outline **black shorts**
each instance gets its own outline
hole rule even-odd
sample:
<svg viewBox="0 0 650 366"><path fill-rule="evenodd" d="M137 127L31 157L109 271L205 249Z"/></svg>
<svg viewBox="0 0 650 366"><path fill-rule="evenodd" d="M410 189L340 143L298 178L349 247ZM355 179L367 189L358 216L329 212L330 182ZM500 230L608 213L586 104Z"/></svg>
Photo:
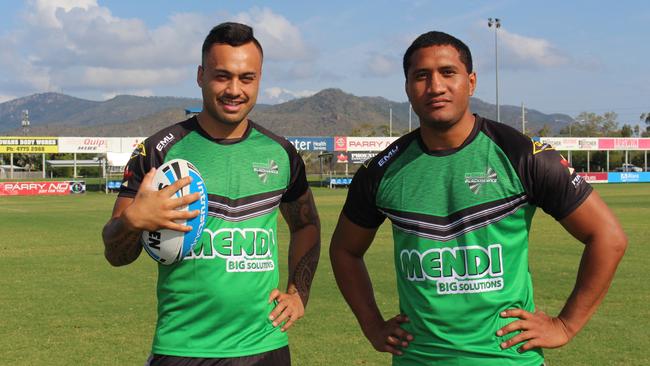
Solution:
<svg viewBox="0 0 650 366"><path fill-rule="evenodd" d="M274 350L254 355L231 358L200 358L159 355L155 354L150 357L145 364L145 366L291 366L289 346L286 346L281 348Z"/></svg>

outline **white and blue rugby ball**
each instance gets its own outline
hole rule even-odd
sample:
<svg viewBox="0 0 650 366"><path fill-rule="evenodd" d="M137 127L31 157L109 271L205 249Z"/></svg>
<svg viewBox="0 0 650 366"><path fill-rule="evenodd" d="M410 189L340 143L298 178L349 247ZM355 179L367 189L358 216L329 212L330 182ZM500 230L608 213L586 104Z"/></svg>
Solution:
<svg viewBox="0 0 650 366"><path fill-rule="evenodd" d="M203 179L197 169L188 161L181 159L174 159L163 164L158 168L154 176L152 185L155 190L160 190L186 176L192 177L192 182L175 193L174 197L179 198L196 192L200 192L200 198L189 205L180 207L176 210L187 211L199 210L200 214L196 217L189 220L179 220L178 223L193 227L190 232L182 232L166 229L154 231L143 231L141 239L143 247L152 258L163 265L170 265L180 261L192 250L200 238L207 218L208 206L207 188Z"/></svg>

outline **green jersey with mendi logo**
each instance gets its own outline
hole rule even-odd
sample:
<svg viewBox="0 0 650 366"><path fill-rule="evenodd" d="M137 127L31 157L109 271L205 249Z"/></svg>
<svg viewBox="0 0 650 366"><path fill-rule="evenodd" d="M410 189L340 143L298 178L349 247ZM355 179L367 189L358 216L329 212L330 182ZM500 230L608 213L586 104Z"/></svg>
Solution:
<svg viewBox="0 0 650 366"><path fill-rule="evenodd" d="M267 304L270 292L279 286L277 216L279 203L294 201L308 189L302 160L288 141L251 122L242 138L234 140L215 140L199 127L196 117L157 132L136 148L127 167L120 195L133 198L145 173L169 160L181 158L189 161L198 169L207 186L209 212L204 230L196 248L179 263L170 266L158 265L158 319L151 353L167 355L208 358L225 358L252 355L280 348L288 344L287 335L271 324L268 317L275 304Z"/></svg>
<svg viewBox="0 0 650 366"><path fill-rule="evenodd" d="M417 130L399 139L360 169L353 180L343 212L350 220L363 227L376 228L388 217L392 223L394 243L394 258L401 312L411 320L402 326L415 337L402 356L394 356L393 365L524 365L539 366L544 362L540 349L518 354L517 347L502 350L499 343L513 336L497 337L495 331L515 320L501 318L498 313L509 308L521 308L531 312L535 310L531 277L528 266L528 237L533 215L538 206L558 220L567 216L585 200L592 189L551 146L532 141L510 127L476 116L475 128L464 143L456 149L432 152L427 149Z"/></svg>

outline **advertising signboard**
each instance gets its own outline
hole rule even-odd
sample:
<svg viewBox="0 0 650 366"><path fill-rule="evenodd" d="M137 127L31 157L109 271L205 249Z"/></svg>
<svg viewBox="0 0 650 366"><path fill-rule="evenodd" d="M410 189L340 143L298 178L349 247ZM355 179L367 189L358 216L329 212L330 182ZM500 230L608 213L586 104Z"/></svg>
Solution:
<svg viewBox="0 0 650 366"><path fill-rule="evenodd" d="M397 137L347 137L347 151L374 151L378 152L384 149L397 139Z"/></svg>
<svg viewBox="0 0 650 366"><path fill-rule="evenodd" d="M349 152L349 159L350 163L357 164L361 164L368 160L372 158L376 155L376 152Z"/></svg>
<svg viewBox="0 0 650 366"><path fill-rule="evenodd" d="M0 182L0 196L7 195L13 196L16 195L64 195L85 193L86 189L86 185L84 181L40 181L38 182Z"/></svg>
<svg viewBox="0 0 650 366"><path fill-rule="evenodd" d="M585 179L588 183L607 183L608 181L608 173L604 172L605 173L592 173L582 172L578 174Z"/></svg>
<svg viewBox="0 0 650 366"><path fill-rule="evenodd" d="M608 173L608 181L611 183L629 183L646 182L650 182L650 172L624 172L620 173L617 172L613 173Z"/></svg>
<svg viewBox="0 0 650 366"><path fill-rule="evenodd" d="M13 137L0 137L0 153L22 153L26 154L37 153L58 153L58 143L57 138L53 137Z"/></svg>
<svg viewBox="0 0 650 366"><path fill-rule="evenodd" d="M296 150L301 151L333 151L334 143L334 138L330 137L286 137L287 140L292 143Z"/></svg>
<svg viewBox="0 0 650 366"><path fill-rule="evenodd" d="M121 147L121 138L95 137L59 137L59 141L58 145L60 153L103 153L119 151Z"/></svg>

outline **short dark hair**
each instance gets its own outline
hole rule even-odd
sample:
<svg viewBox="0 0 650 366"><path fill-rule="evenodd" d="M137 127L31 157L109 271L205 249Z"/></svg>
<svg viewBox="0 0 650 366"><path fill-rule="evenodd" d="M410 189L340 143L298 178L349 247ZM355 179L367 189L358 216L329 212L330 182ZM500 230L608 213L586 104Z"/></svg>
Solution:
<svg viewBox="0 0 650 366"><path fill-rule="evenodd" d="M214 44L227 44L234 47L240 46L252 42L259 50L263 58L263 50L261 45L254 36L253 29L249 26L244 24L233 22L225 22L213 27L205 39L202 48L202 61L209 52L211 48Z"/></svg>
<svg viewBox="0 0 650 366"><path fill-rule="evenodd" d="M465 66L468 73L472 73L473 67L471 53L467 45L458 39L446 33L437 31L431 31L418 36L409 47L406 52L403 59L403 65L405 76L408 80L408 72L411 62L411 57L414 52L422 48L433 46L449 45L453 47L458 51L461 61Z"/></svg>

